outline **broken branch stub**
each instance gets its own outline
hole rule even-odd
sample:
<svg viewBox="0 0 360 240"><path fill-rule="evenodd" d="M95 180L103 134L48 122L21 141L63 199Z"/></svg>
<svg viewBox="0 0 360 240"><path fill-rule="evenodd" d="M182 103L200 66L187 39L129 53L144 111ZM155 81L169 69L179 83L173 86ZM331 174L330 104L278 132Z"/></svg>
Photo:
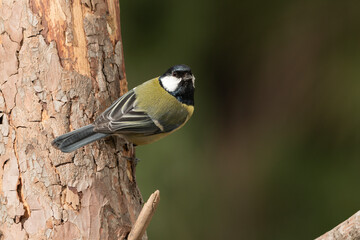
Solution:
<svg viewBox="0 0 360 240"><path fill-rule="evenodd" d="M159 203L160 199L160 191L156 190L149 198L147 202L144 205L128 237L128 240L139 240L144 234L152 218Z"/></svg>

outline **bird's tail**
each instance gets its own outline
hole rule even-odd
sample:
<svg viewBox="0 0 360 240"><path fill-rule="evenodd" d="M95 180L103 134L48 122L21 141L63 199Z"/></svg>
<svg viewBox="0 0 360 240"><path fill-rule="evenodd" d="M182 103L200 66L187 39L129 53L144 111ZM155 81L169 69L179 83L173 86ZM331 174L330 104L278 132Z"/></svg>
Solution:
<svg viewBox="0 0 360 240"><path fill-rule="evenodd" d="M86 126L71 132L67 133L56 138L52 141L52 145L56 148L66 153L74 151L79 148L84 146L95 141L105 137L109 135L110 134L98 133L93 131L94 127L92 124Z"/></svg>

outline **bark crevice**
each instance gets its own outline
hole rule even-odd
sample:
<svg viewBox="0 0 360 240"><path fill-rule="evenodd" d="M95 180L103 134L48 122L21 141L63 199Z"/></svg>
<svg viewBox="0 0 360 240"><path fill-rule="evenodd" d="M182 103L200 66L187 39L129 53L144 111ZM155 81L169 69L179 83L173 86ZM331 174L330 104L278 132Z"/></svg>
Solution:
<svg viewBox="0 0 360 240"><path fill-rule="evenodd" d="M120 239L128 233L141 209L142 197L134 179L135 168L128 160L134 152L123 148L111 139L102 140L84 147L73 153L65 154L53 148L50 143L55 137L91 123L95 117L115 100L127 91L120 33L119 3L115 0L96 2L76 0L71 2L46 0L16 0L3 2L0 8L0 23L5 25L0 34L0 122L0 231L10 239L78 239L90 237L96 239Z"/></svg>

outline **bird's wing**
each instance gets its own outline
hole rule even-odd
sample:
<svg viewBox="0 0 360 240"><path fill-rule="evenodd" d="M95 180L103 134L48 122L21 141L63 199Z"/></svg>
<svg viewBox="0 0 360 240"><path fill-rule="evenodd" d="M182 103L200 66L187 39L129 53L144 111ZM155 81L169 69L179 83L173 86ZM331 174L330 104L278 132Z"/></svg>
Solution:
<svg viewBox="0 0 360 240"><path fill-rule="evenodd" d="M94 125L94 131L102 133L137 133L145 135L150 135L155 134L161 132L161 130L147 113L143 112L145 111L136 110L135 105L136 96L133 90L131 90L117 100L108 108L95 120Z"/></svg>

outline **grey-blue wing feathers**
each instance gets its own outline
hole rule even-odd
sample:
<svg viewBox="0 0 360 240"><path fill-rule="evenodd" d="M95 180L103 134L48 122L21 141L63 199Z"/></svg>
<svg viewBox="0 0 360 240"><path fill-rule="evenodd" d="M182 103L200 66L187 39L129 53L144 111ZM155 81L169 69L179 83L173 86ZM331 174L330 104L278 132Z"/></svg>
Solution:
<svg viewBox="0 0 360 240"><path fill-rule="evenodd" d="M117 100L108 108L95 120L94 125L94 130L95 132L112 134L117 133L133 133L137 134L150 135L162 132L161 130L147 113L141 110L136 109L135 102L136 104L136 97L135 92L134 93L133 89Z"/></svg>
<svg viewBox="0 0 360 240"><path fill-rule="evenodd" d="M135 103L136 101L136 96L133 90L131 90L117 100L98 117L93 124L81 128L58 137L53 140L52 145L63 152L71 152L81 147L112 134L134 134L151 135L160 133L165 129L160 129L146 112L136 109Z"/></svg>
<svg viewBox="0 0 360 240"><path fill-rule="evenodd" d="M102 133L98 133L93 131L94 127L93 125L88 125L84 127L83 127L71 132L67 133L56 138L52 141L52 145L56 148L66 153L71 152L81 147L98 140L105 137L109 135L109 134Z"/></svg>

